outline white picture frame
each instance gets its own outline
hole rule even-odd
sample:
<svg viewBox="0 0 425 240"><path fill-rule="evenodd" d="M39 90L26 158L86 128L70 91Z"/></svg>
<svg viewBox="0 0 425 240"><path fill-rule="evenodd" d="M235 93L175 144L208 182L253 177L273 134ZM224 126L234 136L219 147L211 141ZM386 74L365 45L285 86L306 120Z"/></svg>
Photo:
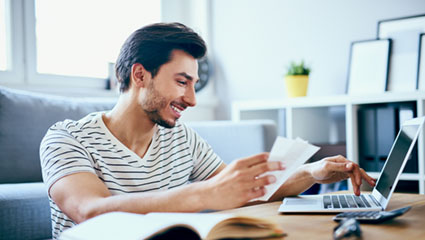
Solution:
<svg viewBox="0 0 425 240"><path fill-rule="evenodd" d="M387 90L394 92L414 92L418 87L418 72L417 72L419 48L418 38L421 33L425 32L425 15L418 15L416 16L412 16L400 18L384 20L378 22L378 26L377 37L380 39L392 39L392 48Z"/></svg>
<svg viewBox="0 0 425 240"><path fill-rule="evenodd" d="M388 39L383 39L377 40L373 40L356 41L351 43L348 72L347 89L347 93L350 95L358 95L371 94L384 93L387 88L389 61L392 40Z"/></svg>

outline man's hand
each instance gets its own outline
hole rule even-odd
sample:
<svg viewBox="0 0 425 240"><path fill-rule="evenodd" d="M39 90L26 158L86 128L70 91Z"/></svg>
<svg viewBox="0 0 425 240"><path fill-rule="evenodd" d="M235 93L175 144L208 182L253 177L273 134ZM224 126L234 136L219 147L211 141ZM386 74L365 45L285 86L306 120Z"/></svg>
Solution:
<svg viewBox="0 0 425 240"><path fill-rule="evenodd" d="M227 209L241 206L249 201L249 200L263 196L265 193L265 186L275 182L276 181L275 177L270 175L259 176L270 171L283 170L284 168L281 162L267 161L269 154L267 153L263 153L235 161L226 167L215 176L208 180L205 199L208 203L207 205L215 209Z"/></svg>
<svg viewBox="0 0 425 240"><path fill-rule="evenodd" d="M363 178L371 186L375 186L375 180L371 177L361 168L357 164L352 162L348 160L344 157L340 155L336 156L325 158L317 162L311 163L309 167L310 173L314 179L316 183L331 183L336 182L350 178L352 183L354 192L356 195L360 195L360 188Z"/></svg>

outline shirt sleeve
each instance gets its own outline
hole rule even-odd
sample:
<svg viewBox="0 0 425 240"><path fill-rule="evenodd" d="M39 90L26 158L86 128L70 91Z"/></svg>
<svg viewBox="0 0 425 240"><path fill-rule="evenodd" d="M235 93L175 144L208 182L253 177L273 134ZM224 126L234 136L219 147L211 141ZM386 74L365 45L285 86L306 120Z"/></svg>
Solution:
<svg viewBox="0 0 425 240"><path fill-rule="evenodd" d="M79 172L91 172L95 174L93 163L88 153L79 141L78 141L62 127L62 123L58 123L51 127L46 134L41 143L39 151L42 171L43 179L50 193L50 188L58 179L71 174Z"/></svg>
<svg viewBox="0 0 425 240"><path fill-rule="evenodd" d="M186 136L187 134L188 141L192 155L192 158L194 162L194 167L191 173L189 180L192 181L199 181L206 180L210 175L214 173L223 162L219 156L213 151L212 147L193 130L187 126L183 125L186 131Z"/></svg>

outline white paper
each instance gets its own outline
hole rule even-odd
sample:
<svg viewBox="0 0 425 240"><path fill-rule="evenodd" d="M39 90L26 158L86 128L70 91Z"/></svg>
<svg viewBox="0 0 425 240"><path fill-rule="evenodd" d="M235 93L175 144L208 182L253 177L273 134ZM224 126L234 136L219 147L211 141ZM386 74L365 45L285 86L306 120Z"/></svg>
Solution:
<svg viewBox="0 0 425 240"><path fill-rule="evenodd" d="M320 149L319 147L312 145L305 141L299 138L293 140L282 137L277 137L270 153L269 157L269 161L282 161L285 165L286 169L282 171L277 171L269 172L264 175L272 175L276 177L276 182L265 187L266 191L265 195L259 198L254 199L251 201L267 201L285 182L292 174L312 156Z"/></svg>

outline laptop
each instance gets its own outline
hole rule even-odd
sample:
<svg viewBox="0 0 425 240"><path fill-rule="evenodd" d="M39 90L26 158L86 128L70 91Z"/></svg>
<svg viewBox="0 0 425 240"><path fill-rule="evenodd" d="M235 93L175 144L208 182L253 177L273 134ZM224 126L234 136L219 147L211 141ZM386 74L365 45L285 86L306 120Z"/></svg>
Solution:
<svg viewBox="0 0 425 240"><path fill-rule="evenodd" d="M284 199L278 211L287 213L306 212L337 212L360 211L381 211L385 210L397 184L400 176L404 168L424 123L425 117L421 117L408 120L403 123L393 144L388 157L384 165L374 188L371 194L362 194L358 196L351 194L313 195L303 195L296 197L288 197Z"/></svg>

